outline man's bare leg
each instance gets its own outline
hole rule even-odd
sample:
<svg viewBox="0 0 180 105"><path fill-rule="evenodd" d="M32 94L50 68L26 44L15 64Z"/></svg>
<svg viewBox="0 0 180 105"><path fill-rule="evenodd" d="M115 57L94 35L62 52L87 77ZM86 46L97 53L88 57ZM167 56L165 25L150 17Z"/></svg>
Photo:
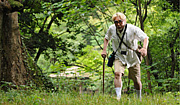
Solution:
<svg viewBox="0 0 180 105"><path fill-rule="evenodd" d="M122 78L122 73L118 72L115 72L115 76L114 83L117 96L117 99L120 100L121 96L122 83L121 76Z"/></svg>
<svg viewBox="0 0 180 105"><path fill-rule="evenodd" d="M136 81L135 83L134 81L134 86L137 92L137 95L140 100L141 100L141 93L142 85L141 81Z"/></svg>

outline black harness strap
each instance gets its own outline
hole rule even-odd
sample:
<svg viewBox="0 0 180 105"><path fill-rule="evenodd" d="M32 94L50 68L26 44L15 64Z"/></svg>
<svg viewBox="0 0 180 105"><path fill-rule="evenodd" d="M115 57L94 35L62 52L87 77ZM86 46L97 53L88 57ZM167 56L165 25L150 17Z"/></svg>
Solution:
<svg viewBox="0 0 180 105"><path fill-rule="evenodd" d="M118 33L116 28L116 33L121 40L119 44L119 46L114 53L116 54L116 53L119 47L121 50L121 45L123 42L123 38L124 38L127 27L127 23L125 26L125 30L124 30L122 38L121 39Z"/></svg>

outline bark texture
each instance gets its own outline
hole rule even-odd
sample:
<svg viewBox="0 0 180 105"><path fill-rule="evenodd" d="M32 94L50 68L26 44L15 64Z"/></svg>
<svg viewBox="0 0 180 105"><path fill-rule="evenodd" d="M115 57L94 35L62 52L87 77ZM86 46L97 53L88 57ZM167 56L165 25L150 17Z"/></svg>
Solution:
<svg viewBox="0 0 180 105"><path fill-rule="evenodd" d="M19 29L18 20L18 13L16 12L11 13L5 8L1 5L0 6L0 83L1 86L3 82L10 82L14 84L15 85L25 85L28 79L28 72L26 71L26 67L24 62L24 58L21 38Z"/></svg>

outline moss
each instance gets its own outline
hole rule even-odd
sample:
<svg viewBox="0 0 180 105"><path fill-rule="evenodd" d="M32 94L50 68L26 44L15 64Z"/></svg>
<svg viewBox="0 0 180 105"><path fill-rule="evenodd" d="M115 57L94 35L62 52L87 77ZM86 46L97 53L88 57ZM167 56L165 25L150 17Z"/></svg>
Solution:
<svg viewBox="0 0 180 105"><path fill-rule="evenodd" d="M18 8L23 6L23 4L21 2L12 0L8 0L8 1L12 8L13 7L18 7Z"/></svg>

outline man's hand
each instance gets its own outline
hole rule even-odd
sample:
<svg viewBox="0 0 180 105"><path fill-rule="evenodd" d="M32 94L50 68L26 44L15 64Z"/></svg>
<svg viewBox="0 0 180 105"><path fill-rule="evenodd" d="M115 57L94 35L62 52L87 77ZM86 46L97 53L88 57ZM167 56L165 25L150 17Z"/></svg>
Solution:
<svg viewBox="0 0 180 105"><path fill-rule="evenodd" d="M106 54L106 49L108 45L108 41L109 42L105 37L104 40L104 47L102 52L101 55L103 58L106 58L107 52Z"/></svg>
<svg viewBox="0 0 180 105"><path fill-rule="evenodd" d="M149 41L148 38L145 38L143 44L143 49L142 47L139 51L144 58L147 54L147 49Z"/></svg>
<svg viewBox="0 0 180 105"><path fill-rule="evenodd" d="M107 51L103 51L101 54L102 57L105 58L106 58L107 53L105 52Z"/></svg>
<svg viewBox="0 0 180 105"><path fill-rule="evenodd" d="M141 48L139 51L144 58L147 54L147 49L145 48Z"/></svg>

